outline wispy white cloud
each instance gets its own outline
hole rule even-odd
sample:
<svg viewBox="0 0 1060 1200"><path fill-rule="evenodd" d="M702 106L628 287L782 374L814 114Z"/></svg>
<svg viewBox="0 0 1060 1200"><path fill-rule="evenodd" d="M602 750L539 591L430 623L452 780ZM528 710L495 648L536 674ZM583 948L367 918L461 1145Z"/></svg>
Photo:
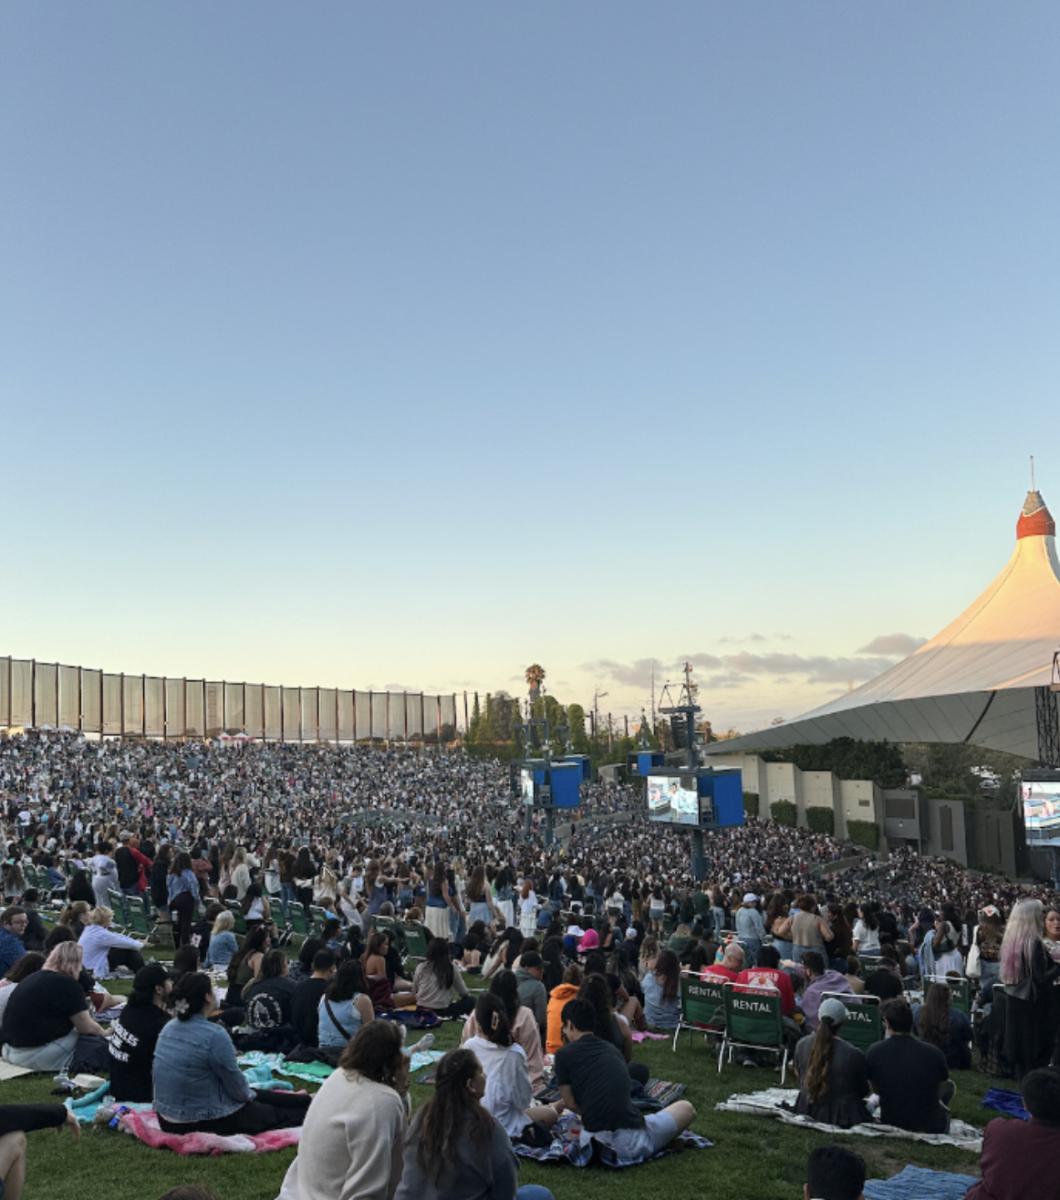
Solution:
<svg viewBox="0 0 1060 1200"><path fill-rule="evenodd" d="M927 638L910 636L901 632L878 636L857 652L861 654L872 654L905 656L910 654L926 642Z"/></svg>

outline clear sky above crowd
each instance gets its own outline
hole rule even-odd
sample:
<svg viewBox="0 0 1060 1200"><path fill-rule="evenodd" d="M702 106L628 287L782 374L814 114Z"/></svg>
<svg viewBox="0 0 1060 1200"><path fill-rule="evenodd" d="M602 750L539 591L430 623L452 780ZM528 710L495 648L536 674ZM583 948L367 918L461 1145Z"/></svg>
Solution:
<svg viewBox="0 0 1060 1200"><path fill-rule="evenodd" d="M714 724L745 729L805 710L877 672L961 611L1007 559L1034 452L1040 489L1060 516L1060 225L1060 11L1054 3L558 4L227 3L46 5L16 0L0 8L0 358L6 510L2 652L117 670L298 684L523 691L522 667L541 661L557 696L635 713L646 700L651 659L665 681L691 655Z"/></svg>

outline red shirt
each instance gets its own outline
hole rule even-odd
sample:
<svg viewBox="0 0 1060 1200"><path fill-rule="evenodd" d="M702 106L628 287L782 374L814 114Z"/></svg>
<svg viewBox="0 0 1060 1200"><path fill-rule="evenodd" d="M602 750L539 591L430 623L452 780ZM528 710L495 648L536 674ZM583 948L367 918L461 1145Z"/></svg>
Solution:
<svg viewBox="0 0 1060 1200"><path fill-rule="evenodd" d="M775 988L780 992L782 1003L782 1014L787 1017L794 1017L796 1004L793 987L787 974L779 969L760 967L754 967L743 970L736 979L736 983Z"/></svg>
<svg viewBox="0 0 1060 1200"><path fill-rule="evenodd" d="M736 972L730 969L720 965L714 965L703 969L701 973L701 979L714 979L720 982L736 982L738 977Z"/></svg>

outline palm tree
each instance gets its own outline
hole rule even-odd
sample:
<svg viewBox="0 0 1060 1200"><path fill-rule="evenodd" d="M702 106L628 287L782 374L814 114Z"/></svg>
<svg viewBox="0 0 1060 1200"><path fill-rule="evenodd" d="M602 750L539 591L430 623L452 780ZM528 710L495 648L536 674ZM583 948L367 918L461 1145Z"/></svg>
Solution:
<svg viewBox="0 0 1060 1200"><path fill-rule="evenodd" d="M533 664L526 669L525 674L526 681L529 688L529 696L532 703L536 702L540 695L541 687L545 679L546 675L545 669L538 664Z"/></svg>

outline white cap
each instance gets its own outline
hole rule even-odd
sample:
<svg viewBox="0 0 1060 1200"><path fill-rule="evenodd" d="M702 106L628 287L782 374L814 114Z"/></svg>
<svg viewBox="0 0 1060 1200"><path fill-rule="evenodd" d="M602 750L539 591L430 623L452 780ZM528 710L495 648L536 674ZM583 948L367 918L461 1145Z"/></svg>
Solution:
<svg viewBox="0 0 1060 1200"><path fill-rule="evenodd" d="M758 898L755 894L749 892L744 895L743 900L743 904L753 904L757 902Z"/></svg>

